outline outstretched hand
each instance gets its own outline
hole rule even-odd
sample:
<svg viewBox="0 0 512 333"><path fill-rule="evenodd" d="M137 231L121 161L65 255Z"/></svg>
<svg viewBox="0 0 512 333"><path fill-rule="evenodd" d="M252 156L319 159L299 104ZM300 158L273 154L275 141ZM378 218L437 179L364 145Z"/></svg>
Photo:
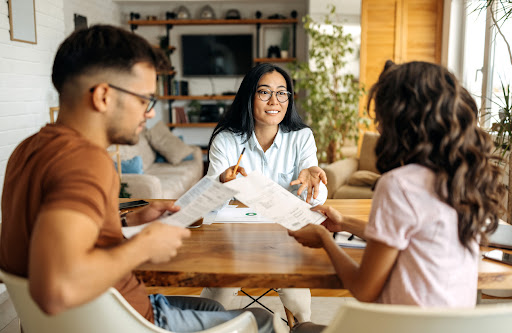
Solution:
<svg viewBox="0 0 512 333"><path fill-rule="evenodd" d="M294 231L288 230L288 234L293 237L301 244L304 246L314 248L319 248L323 247L324 243L324 237L328 236L327 237L331 238L326 228L321 225L309 224L298 230Z"/></svg>
<svg viewBox="0 0 512 333"><path fill-rule="evenodd" d="M164 213L168 211L173 213L179 211L180 207L174 205L174 202L170 201L153 201L148 205L143 208L139 209L132 213L127 215L128 225L137 225L142 224L156 220Z"/></svg>
<svg viewBox="0 0 512 333"><path fill-rule="evenodd" d="M343 231L342 225L343 217L340 212L333 208L329 206L319 205L311 208L312 211L316 211L328 217L322 224L325 228L331 232L339 232Z"/></svg>
<svg viewBox="0 0 512 333"><path fill-rule="evenodd" d="M244 168L239 166L237 169L236 173L234 172L235 166L231 166L222 173L219 177L220 182L224 183L235 179L237 174L242 174L243 176L247 176L247 174Z"/></svg>
<svg viewBox="0 0 512 333"><path fill-rule="evenodd" d="M301 184L297 192L297 195L301 195L304 190L307 189L307 195L306 202L310 203L312 196L315 200L318 196L319 192L319 188L320 182L327 184L327 178L324 170L317 166L313 166L307 169L303 169L299 174L298 178L290 183L291 186Z"/></svg>

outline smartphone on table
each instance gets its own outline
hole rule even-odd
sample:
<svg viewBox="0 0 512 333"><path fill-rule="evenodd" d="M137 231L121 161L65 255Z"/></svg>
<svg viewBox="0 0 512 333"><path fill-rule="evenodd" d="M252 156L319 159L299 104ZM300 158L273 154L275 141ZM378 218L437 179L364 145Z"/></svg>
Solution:
<svg viewBox="0 0 512 333"><path fill-rule="evenodd" d="M137 201L132 201L120 203L119 206L119 210L127 209L137 207L144 206L149 204L150 203L144 200L135 200Z"/></svg>
<svg viewBox="0 0 512 333"><path fill-rule="evenodd" d="M511 265L512 265L512 254L506 253L501 250L493 250L488 252L482 253L485 258L497 261Z"/></svg>

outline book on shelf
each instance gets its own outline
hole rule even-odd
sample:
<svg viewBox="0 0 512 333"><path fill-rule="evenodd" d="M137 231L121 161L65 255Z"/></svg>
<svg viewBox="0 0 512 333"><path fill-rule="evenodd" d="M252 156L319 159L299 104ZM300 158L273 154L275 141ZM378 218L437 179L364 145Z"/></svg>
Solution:
<svg viewBox="0 0 512 333"><path fill-rule="evenodd" d="M188 123L189 121L186 113L184 107L173 107L171 113L171 122L174 123Z"/></svg>

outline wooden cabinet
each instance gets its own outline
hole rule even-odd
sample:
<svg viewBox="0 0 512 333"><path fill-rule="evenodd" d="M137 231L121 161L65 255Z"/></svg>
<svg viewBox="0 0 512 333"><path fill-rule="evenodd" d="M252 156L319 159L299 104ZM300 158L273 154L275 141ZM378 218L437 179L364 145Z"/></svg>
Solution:
<svg viewBox="0 0 512 333"><path fill-rule="evenodd" d="M443 14L443 0L362 0L361 25L360 78L367 90L376 82L387 60L393 60L396 64L415 60L441 63L442 28ZM366 106L366 97L360 105L361 112Z"/></svg>

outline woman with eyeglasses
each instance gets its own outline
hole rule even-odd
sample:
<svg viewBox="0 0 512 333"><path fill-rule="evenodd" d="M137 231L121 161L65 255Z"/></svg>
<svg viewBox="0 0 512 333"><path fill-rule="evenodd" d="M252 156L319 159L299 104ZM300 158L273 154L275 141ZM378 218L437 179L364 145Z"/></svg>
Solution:
<svg viewBox="0 0 512 333"><path fill-rule="evenodd" d="M207 175L217 177L222 182L227 182L236 178L238 173L244 176L253 171L258 171L313 205L322 204L327 199L326 177L324 172L318 165L316 144L311 129L302 121L295 108L293 88L291 78L282 68L264 62L252 68L245 76L230 108L223 116L214 130L209 145L209 158L210 162ZM284 306L291 311L299 322L310 321L311 310L310 309L311 297L309 289L282 289L278 291ZM213 298L227 307L240 288L205 288L201 296ZM240 164L235 173L235 167L244 148L245 148Z"/></svg>

